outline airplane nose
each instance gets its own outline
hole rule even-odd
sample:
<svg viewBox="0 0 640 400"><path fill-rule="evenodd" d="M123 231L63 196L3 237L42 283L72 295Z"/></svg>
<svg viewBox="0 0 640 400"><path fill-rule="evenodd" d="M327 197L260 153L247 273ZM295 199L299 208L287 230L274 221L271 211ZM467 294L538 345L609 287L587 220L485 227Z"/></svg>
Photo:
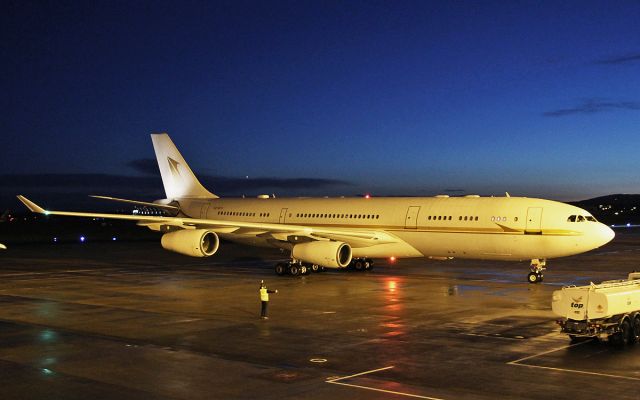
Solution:
<svg viewBox="0 0 640 400"><path fill-rule="evenodd" d="M601 224L599 231L599 235L601 239L602 243L600 246L610 242L615 237L615 233L611 228L604 224Z"/></svg>

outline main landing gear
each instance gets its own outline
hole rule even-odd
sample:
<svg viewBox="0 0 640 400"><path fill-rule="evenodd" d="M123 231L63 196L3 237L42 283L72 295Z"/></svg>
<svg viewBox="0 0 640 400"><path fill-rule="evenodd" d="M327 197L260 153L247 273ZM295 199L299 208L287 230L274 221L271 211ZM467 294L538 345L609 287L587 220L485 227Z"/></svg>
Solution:
<svg viewBox="0 0 640 400"><path fill-rule="evenodd" d="M315 264L308 265L296 260L293 260L286 263L280 263L276 264L275 269L276 274L280 276L288 274L294 276L304 275L308 274L312 272L323 272L326 268Z"/></svg>
<svg viewBox="0 0 640 400"><path fill-rule="evenodd" d="M292 260L288 262L283 262L276 264L275 269L276 274L280 276L287 275L296 276L325 271L325 267L320 266L316 264L306 264L298 260ZM354 258L347 267L343 268L344 270L367 271L371 270L373 267L373 260L368 258Z"/></svg>
<svg viewBox="0 0 640 400"><path fill-rule="evenodd" d="M358 271L367 271L372 269L373 267L373 260L368 258L354 258L351 262L347 268L352 269Z"/></svg>
<svg viewBox="0 0 640 400"><path fill-rule="evenodd" d="M532 259L530 266L531 271L527 277L529 283L537 283L542 282L544 277L543 272L546 268L546 259Z"/></svg>

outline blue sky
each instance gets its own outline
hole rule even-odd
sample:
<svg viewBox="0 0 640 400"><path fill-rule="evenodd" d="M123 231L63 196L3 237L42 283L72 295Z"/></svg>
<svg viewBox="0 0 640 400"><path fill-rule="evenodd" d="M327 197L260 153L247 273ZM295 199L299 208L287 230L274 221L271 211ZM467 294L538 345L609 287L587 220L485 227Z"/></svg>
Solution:
<svg viewBox="0 0 640 400"><path fill-rule="evenodd" d="M123 184L98 185L92 177L90 190L131 195L157 195L159 191L126 191L127 177L146 176L147 169L130 167L154 157L148 133L168 131L194 170L212 184L242 178L248 183L245 191L234 185L210 189L223 195L270 193L285 195L349 195L367 192L384 195L433 195L455 189L466 193L522 195L571 201L610 193L640 193L640 23L640 5L637 1L503 2L428 1L272 2L10 2L0 16L2 81L0 124L4 145L0 174L11 184L2 185L2 200L14 190L39 194L38 185L19 185L21 176L46 179L56 193L88 193L79 183L66 187L68 174L104 174Z"/></svg>

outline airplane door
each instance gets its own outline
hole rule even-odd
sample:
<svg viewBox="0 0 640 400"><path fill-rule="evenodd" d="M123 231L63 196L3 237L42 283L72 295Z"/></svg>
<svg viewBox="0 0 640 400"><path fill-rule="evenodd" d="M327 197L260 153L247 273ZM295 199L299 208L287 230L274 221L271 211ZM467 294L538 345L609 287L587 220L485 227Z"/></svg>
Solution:
<svg viewBox="0 0 640 400"><path fill-rule="evenodd" d="M407 211L405 222L405 228L410 229L415 229L417 228L417 224L418 216L420 210L420 206L410 206Z"/></svg>
<svg viewBox="0 0 640 400"><path fill-rule="evenodd" d="M200 218L201 219L206 219L207 217L207 213L209 206L209 204L207 203L201 207Z"/></svg>
<svg viewBox="0 0 640 400"><path fill-rule="evenodd" d="M282 208L281 211L279 219L279 223L285 224L286 214L288 209L286 208Z"/></svg>
<svg viewBox="0 0 640 400"><path fill-rule="evenodd" d="M541 227L542 207L529 207L527 213L527 219L526 224L525 233L541 233Z"/></svg>

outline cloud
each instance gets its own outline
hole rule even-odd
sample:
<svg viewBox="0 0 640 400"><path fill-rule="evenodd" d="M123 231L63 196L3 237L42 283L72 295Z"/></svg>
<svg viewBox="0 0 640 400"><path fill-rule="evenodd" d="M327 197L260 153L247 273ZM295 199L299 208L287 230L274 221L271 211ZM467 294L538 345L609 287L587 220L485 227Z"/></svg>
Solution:
<svg viewBox="0 0 640 400"><path fill-rule="evenodd" d="M581 104L573 108L567 108L548 111L543 113L544 116L549 117L559 117L578 114L593 114L603 112L618 110L640 110L640 102L624 101L607 101L600 99L587 99Z"/></svg>
<svg viewBox="0 0 640 400"><path fill-rule="evenodd" d="M595 61L594 64L605 65L616 65L634 63L640 63L640 53L636 54L627 54L627 55L605 58Z"/></svg>
<svg viewBox="0 0 640 400"><path fill-rule="evenodd" d="M146 159L136 159L129 162L126 165L136 171L144 174L151 175L159 175L159 170L158 165L155 159L144 158Z"/></svg>
<svg viewBox="0 0 640 400"><path fill-rule="evenodd" d="M12 175L0 175L0 195L14 195L22 193L44 193L91 194L152 196L163 197L162 184L159 174L152 176L136 176L101 174L14 174ZM284 191L282 192L305 190L313 191L333 189L337 187L352 186L354 184L343 180L307 177L289 178L261 177L251 179L220 176L204 176L199 177L200 182L214 193L229 195L254 194L258 191Z"/></svg>

